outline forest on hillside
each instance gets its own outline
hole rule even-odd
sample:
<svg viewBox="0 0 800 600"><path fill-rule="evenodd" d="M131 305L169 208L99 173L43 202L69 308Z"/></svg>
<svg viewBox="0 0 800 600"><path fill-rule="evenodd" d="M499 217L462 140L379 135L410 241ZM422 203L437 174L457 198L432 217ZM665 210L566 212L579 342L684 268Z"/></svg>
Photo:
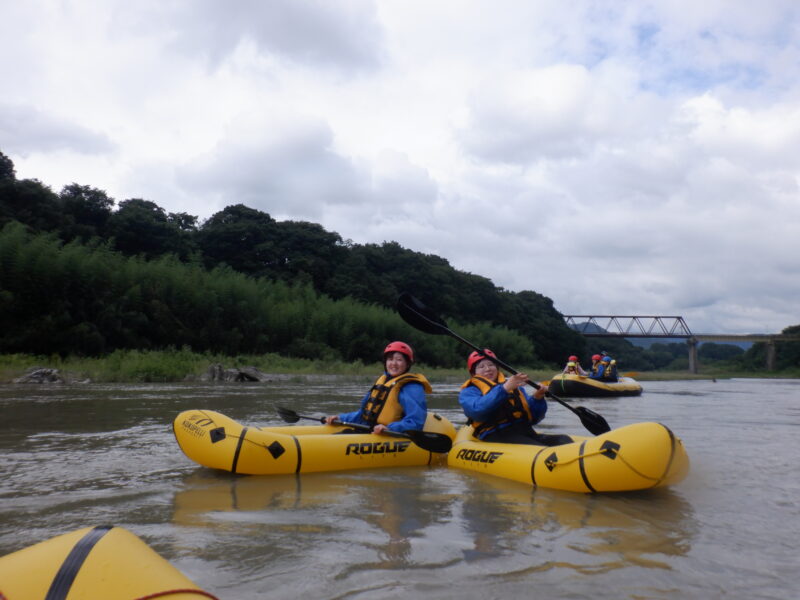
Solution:
<svg viewBox="0 0 800 600"><path fill-rule="evenodd" d="M187 347L200 352L244 353L273 352L289 356L374 361L377 346L399 336L418 346L422 361L435 366L460 366L465 352L451 340L421 335L403 323L393 309L400 292L410 292L476 342L499 350L509 361L528 365L561 364L570 353L586 358L602 348L614 354L627 369L677 368L686 356L686 344L654 344L645 350L620 339L588 339L568 328L550 299L534 291L509 292L482 276L456 270L444 258L407 249L392 241L375 244L356 244L312 222L275 220L268 214L235 202L204 221L186 213L171 213L149 200L134 198L117 201L98 188L72 183L57 193L35 179L17 179L13 162L0 151L0 328L0 352L97 356L119 349L154 349ZM701 359L720 353L713 343L701 346ZM780 367L800 364L800 357L785 365L779 352Z"/></svg>

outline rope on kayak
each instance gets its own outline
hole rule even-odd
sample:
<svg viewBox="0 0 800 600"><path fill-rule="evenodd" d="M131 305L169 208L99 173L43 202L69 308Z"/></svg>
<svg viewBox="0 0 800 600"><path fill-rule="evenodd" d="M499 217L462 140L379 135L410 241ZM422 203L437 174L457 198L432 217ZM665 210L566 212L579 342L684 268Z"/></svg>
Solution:
<svg viewBox="0 0 800 600"><path fill-rule="evenodd" d="M186 589L165 590L134 599L135 600L151 600L151 599L164 597L172 595L183 594L192 594L201 596L215 600L220 600L214 595L199 589ZM1 597L0 600L4 600Z"/></svg>
<svg viewBox="0 0 800 600"><path fill-rule="evenodd" d="M570 460L554 462L549 463L553 469L561 466L565 466L585 458L598 455L598 454L607 455L607 450L601 449L596 451L579 455ZM657 477L653 477L643 474L627 461L624 458L618 451L615 456L615 457L620 460L632 471L641 478L656 482L661 480Z"/></svg>

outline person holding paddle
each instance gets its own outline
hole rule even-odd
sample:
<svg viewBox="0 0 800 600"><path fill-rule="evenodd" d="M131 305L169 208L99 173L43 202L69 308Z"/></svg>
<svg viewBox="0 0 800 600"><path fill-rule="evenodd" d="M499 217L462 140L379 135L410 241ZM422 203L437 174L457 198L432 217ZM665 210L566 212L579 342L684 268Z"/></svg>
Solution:
<svg viewBox="0 0 800 600"><path fill-rule="evenodd" d="M516 373L507 378L500 372L492 358L496 359L496 355L489 349L485 349L481 352L475 351L470 354L467 360L467 365L471 378L462 385L459 395L459 402L474 430L474 435L482 441L521 444L533 444L551 446L572 443L572 437L565 435L553 435L536 433L532 426L542 421L547 411L547 405L545 398L549 388L541 384L530 398L523 387L529 378L523 373Z"/></svg>
<svg viewBox="0 0 800 600"><path fill-rule="evenodd" d="M401 341L394 341L387 345L383 352L384 372L362 399L360 407L357 411L324 417L325 421L329 425L336 422L361 424L371 426L373 433L381 434L385 431L400 433L408 431L423 430L427 416L427 403L425 394L432 392L430 384L422 374L409 372L414 360L414 353L409 345Z"/></svg>
<svg viewBox="0 0 800 600"><path fill-rule="evenodd" d="M581 366L578 358L575 354L568 357L568 361L562 372L566 374L571 374L583 376L587 376L588 374Z"/></svg>

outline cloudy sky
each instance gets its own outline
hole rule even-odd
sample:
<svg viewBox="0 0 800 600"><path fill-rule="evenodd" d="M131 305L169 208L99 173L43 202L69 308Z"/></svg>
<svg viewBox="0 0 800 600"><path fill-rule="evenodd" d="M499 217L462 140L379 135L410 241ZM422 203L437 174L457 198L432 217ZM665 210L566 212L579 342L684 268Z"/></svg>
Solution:
<svg viewBox="0 0 800 600"><path fill-rule="evenodd" d="M530 288L551 298L563 314L682 315L695 333L771 333L800 322L800 6L795 0L666 0L647 2L536 0L448 1L384 0L0 0L0 149L14 161L18 178L37 178L57 191L72 181L102 189L118 201L134 197L149 199L171 212L186 212L204 219L228 205L242 203L277 218L313 221L360 244L396 240L406 248L445 257L457 269L483 275L512 292Z"/></svg>

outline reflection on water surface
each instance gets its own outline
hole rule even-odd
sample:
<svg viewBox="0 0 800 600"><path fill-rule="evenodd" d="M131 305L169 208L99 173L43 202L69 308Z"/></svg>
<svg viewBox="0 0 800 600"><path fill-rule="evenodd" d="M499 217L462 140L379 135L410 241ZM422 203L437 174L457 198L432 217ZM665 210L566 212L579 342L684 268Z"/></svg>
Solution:
<svg viewBox="0 0 800 600"><path fill-rule="evenodd" d="M252 425L283 425L272 408L279 403L305 413L334 413L351 407L367 384L327 385L281 382L270 385L66 386L58 387L0 386L3 429L0 438L0 553L4 554L79 527L109 523L130 529L198 584L224 598L353 598L448 597L479 598L541 595L562 598L795 597L800 591L794 577L794 550L800 531L798 450L800 386L795 381L648 382L643 397L580 401L616 426L642 421L661 421L682 438L693 464L687 480L673 488L628 494L582 495L538 489L482 474L436 467L281 476L235 476L198 467L180 454L169 427L176 413L191 408L210 408ZM543 430L584 434L574 414L552 404ZM437 391L431 405L454 423L462 422L451 387Z"/></svg>

